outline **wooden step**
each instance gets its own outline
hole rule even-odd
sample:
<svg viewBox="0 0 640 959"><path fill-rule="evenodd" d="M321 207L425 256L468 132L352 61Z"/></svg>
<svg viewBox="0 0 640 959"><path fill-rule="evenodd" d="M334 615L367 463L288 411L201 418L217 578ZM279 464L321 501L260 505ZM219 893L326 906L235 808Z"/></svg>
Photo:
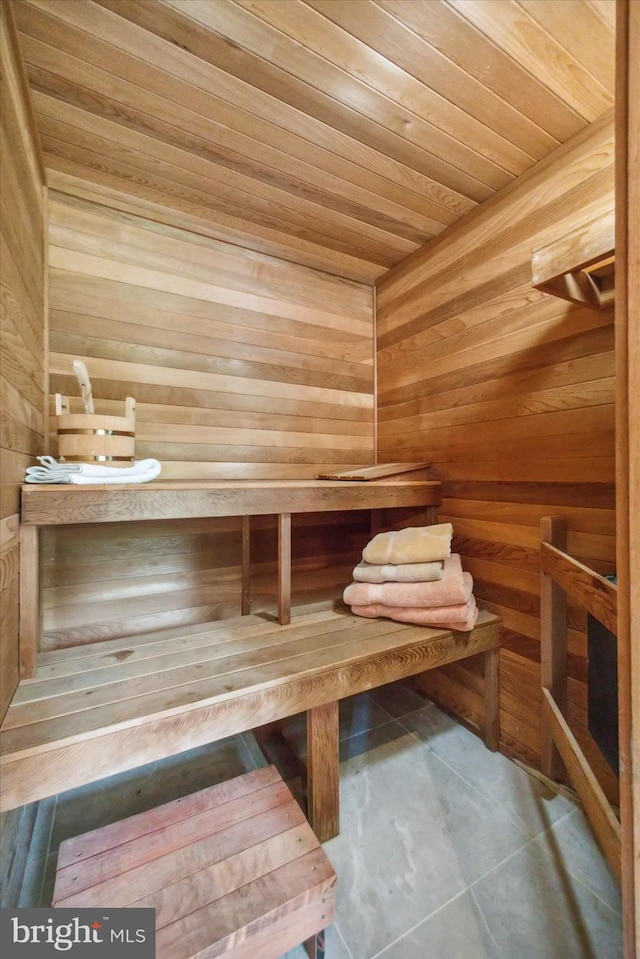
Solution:
<svg viewBox="0 0 640 959"><path fill-rule="evenodd" d="M310 955L321 955L324 930L334 919L336 874L307 821L274 766L268 766L68 840L60 845L53 900L54 908L116 908L155 909L156 951L165 959L191 959L206 954L238 959L257 959L281 955L305 941ZM103 936L109 935L109 924L104 919Z"/></svg>

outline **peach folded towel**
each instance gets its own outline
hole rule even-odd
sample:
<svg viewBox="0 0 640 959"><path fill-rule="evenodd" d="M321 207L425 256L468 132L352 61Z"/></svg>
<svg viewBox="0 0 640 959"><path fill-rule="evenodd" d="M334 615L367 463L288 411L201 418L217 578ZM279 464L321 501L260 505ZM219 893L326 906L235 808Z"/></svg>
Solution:
<svg viewBox="0 0 640 959"><path fill-rule="evenodd" d="M384 582L380 584L373 584L358 582L351 583L344 591L343 598L345 603L352 606L365 606L376 603L381 603L389 606L410 607L441 607L467 603L472 592L473 580L469 573L463 571L459 554L453 554L445 560L442 578L438 581L428 582Z"/></svg>
<svg viewBox="0 0 640 959"><path fill-rule="evenodd" d="M353 577L355 581L369 583L396 582L428 582L440 580L443 574L443 562L376 565L370 564L363 561L353 569Z"/></svg>
<svg viewBox="0 0 640 959"><path fill-rule="evenodd" d="M470 631L474 628L478 615L478 610L473 593L467 603L454 606L437 608L421 607L394 607L378 603L368 605L352 607L352 613L368 618L386 618L414 625L422 625L459 631Z"/></svg>
<svg viewBox="0 0 640 959"><path fill-rule="evenodd" d="M475 597L472 593L467 603L462 603L457 606L442 606L436 609L426 606L387 606L383 603L371 603L367 606L351 606L351 612L358 616L365 616L369 619L393 619L400 623L409 623L413 626L432 626L436 629L455 629L465 633L475 626L478 614Z"/></svg>
<svg viewBox="0 0 640 959"><path fill-rule="evenodd" d="M452 524L446 523L422 527L411 527L399 530L380 533L373 537L363 551L363 559L368 563L377 565L434 562L444 560L450 555L453 530Z"/></svg>

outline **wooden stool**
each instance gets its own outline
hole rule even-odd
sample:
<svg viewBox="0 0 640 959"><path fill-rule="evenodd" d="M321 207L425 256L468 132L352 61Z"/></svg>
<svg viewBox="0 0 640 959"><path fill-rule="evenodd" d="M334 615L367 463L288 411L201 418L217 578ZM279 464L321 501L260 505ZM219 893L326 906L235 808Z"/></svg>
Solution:
<svg viewBox="0 0 640 959"><path fill-rule="evenodd" d="M336 875L306 819L274 766L268 766L61 843L53 899L53 907L119 907L156 908L156 959L207 959L222 955L231 959L275 959L302 942L313 959L324 956L324 929L334 920Z"/></svg>

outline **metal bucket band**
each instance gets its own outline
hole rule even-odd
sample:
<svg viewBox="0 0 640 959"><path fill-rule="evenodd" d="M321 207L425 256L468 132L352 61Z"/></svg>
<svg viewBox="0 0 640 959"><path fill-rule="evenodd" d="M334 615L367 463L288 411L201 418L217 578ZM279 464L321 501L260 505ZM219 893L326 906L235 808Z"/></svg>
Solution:
<svg viewBox="0 0 640 959"><path fill-rule="evenodd" d="M88 435L111 436L121 436L135 438L135 432L114 430L96 429L86 429L78 428L76 429L58 429L57 431L58 435Z"/></svg>
<svg viewBox="0 0 640 959"><path fill-rule="evenodd" d="M109 461L128 462L135 463L135 457L131 456L92 455L88 454L86 455L65 455L60 458L65 462L79 462L83 463L94 462L105 462Z"/></svg>

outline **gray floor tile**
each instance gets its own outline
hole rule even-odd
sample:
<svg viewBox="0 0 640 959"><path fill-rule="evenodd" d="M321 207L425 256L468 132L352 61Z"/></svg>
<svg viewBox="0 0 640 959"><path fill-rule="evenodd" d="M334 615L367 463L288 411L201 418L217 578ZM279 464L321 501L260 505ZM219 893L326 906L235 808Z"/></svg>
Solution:
<svg viewBox="0 0 640 959"><path fill-rule="evenodd" d="M496 947L473 897L468 893L463 893L431 916L381 953L377 959L497 959Z"/></svg>
<svg viewBox="0 0 640 959"><path fill-rule="evenodd" d="M408 734L347 760L341 768L341 834L324 846L339 876L337 925L355 959L370 959L528 841L526 833Z"/></svg>
<svg viewBox="0 0 640 959"><path fill-rule="evenodd" d="M620 914L622 910L620 888L597 843L588 820L580 809L577 809L536 840L539 845L579 879L609 906Z"/></svg>
<svg viewBox="0 0 640 959"><path fill-rule="evenodd" d="M339 754L340 764L346 761L365 754L369 751L375 749L384 744L393 742L407 736L406 732L398 722L392 720L346 739L341 740L339 746Z"/></svg>
<svg viewBox="0 0 640 959"><path fill-rule="evenodd" d="M396 684L348 699L341 705L341 835L324 846L338 872L338 915L327 936L327 959L416 959L616 959L620 954L620 895L584 818L574 805L549 795L538 781L511 762L486 750L481 740L428 704L406 684ZM20 897L22 906L50 905L59 841L246 772L266 762L253 737L247 733L56 797L40 805ZM297 947L285 959L305 959L306 953ZM303 749L305 736L303 724L298 733Z"/></svg>
<svg viewBox="0 0 640 959"><path fill-rule="evenodd" d="M497 947L497 959L619 959L622 955L621 921L619 915L608 907L574 876L565 870L533 840L528 846L474 885L472 891Z"/></svg>
<svg viewBox="0 0 640 959"><path fill-rule="evenodd" d="M410 680L383 685L370 690L368 694L373 701L385 709L392 717L397 718L418 710L430 705L430 700L412 687Z"/></svg>
<svg viewBox="0 0 640 959"><path fill-rule="evenodd" d="M393 716L382 706L375 702L369 693L362 693L342 700L339 705L339 735L341 741L354 737L388 722ZM283 735L297 756L302 759L306 754L306 714L302 713L283 721Z"/></svg>
<svg viewBox="0 0 640 959"><path fill-rule="evenodd" d="M519 822L532 837L538 835L577 807L571 800L557 794L503 755L489 751L480 738L435 707L428 707L401 718L400 723L415 735L430 750L487 798L498 805Z"/></svg>

